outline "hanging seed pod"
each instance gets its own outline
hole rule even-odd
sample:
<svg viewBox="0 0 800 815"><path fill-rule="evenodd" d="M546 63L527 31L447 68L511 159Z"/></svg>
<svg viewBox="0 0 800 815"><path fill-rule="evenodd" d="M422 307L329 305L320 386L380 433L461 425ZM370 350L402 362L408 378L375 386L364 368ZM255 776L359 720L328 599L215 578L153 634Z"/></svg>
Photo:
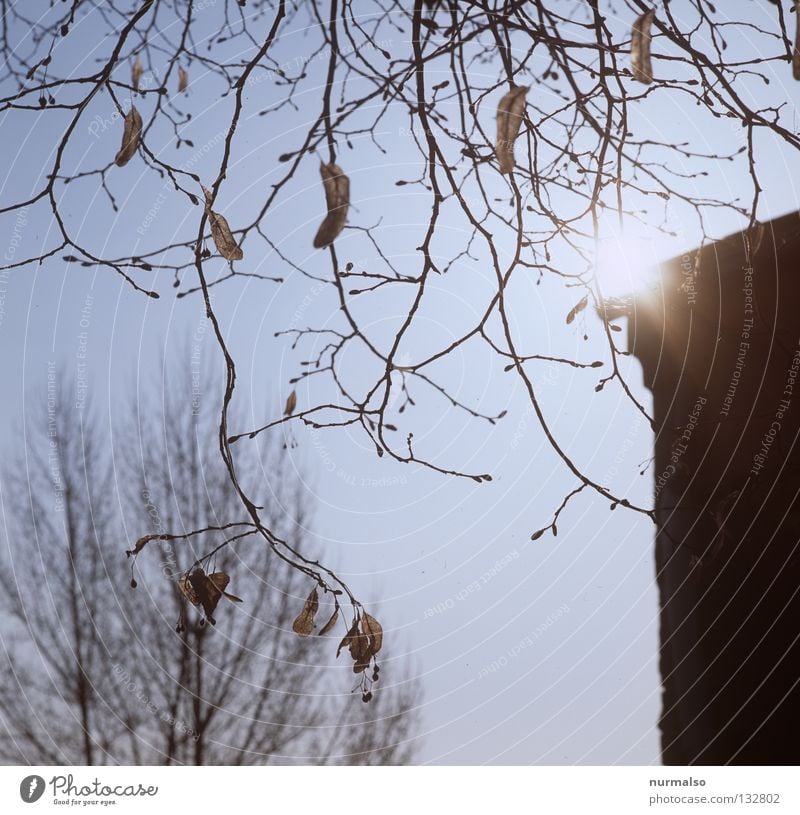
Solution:
<svg viewBox="0 0 800 815"><path fill-rule="evenodd" d="M121 167L126 165L135 154L138 148L140 140L142 128L142 119L137 109L133 105L124 120L124 126L122 144L115 158L116 165Z"/></svg>
<svg viewBox="0 0 800 815"><path fill-rule="evenodd" d="M197 606L200 602L198 596L192 587L189 581L188 574L183 574L178 581L178 586L181 592L188 601L193 605Z"/></svg>
<svg viewBox="0 0 800 815"><path fill-rule="evenodd" d="M383 631L381 626L375 618L365 612L361 621L362 631L359 635L350 645L350 653L355 662L353 669L354 673L360 673L366 670L382 646L383 638Z"/></svg>
<svg viewBox="0 0 800 815"><path fill-rule="evenodd" d="M345 225L349 203L349 179L335 163L321 164L320 168L325 194L328 213L319 228L313 242L314 248L322 248L328 246L338 237Z"/></svg>
<svg viewBox="0 0 800 815"><path fill-rule="evenodd" d="M373 657L381 650L383 641L383 631L382 627L376 619L371 614L364 612L363 629L370 639L370 655Z"/></svg>
<svg viewBox="0 0 800 815"><path fill-rule="evenodd" d="M352 660L354 661L353 672L360 673L366 670L371 662L382 647L383 639L383 631L381 626L375 618L364 611L363 617L357 618L341 642L337 651L337 658L344 647L348 649ZM330 623L324 628L327 630Z"/></svg>
<svg viewBox="0 0 800 815"><path fill-rule="evenodd" d="M299 637L306 637L310 635L314 628L314 619L319 607L318 593L315 587L306 600L300 613L293 623L293 630Z"/></svg>
<svg viewBox="0 0 800 815"><path fill-rule="evenodd" d="M501 173L506 174L511 173L515 166L514 153L514 144L520 130L525 104L525 97L529 88L522 86L517 86L503 96L498 105L497 112L497 135L495 151L499 164Z"/></svg>
<svg viewBox="0 0 800 815"><path fill-rule="evenodd" d="M211 583L225 598L232 602L239 603L243 602L242 598L225 591L230 581L229 575L223 572L219 572L208 575L208 578Z"/></svg>
<svg viewBox="0 0 800 815"><path fill-rule="evenodd" d="M226 573L220 572L207 575L202 568L198 567L187 575L182 575L178 582L179 589L190 603L196 606L201 606L209 623L216 624L213 614L222 596L231 601L238 603L243 602L240 598L225 591L230 579Z"/></svg>
<svg viewBox="0 0 800 815"><path fill-rule="evenodd" d="M359 633L359 621L357 618L340 643L337 650L336 657L338 658L342 650L346 648L352 650L353 644L357 640Z"/></svg>
<svg viewBox="0 0 800 815"><path fill-rule="evenodd" d="M189 77L187 71L182 67L178 67L178 92L180 93L186 90L188 86L189 82Z"/></svg>
<svg viewBox="0 0 800 815"><path fill-rule="evenodd" d="M638 17L634 24L631 39L631 67L633 78L644 84L650 84L653 80L651 53L652 25L655 18L655 10L651 9Z"/></svg>
<svg viewBox="0 0 800 815"><path fill-rule="evenodd" d="M568 313L566 317L566 324L571 324L575 319L586 307L588 303L588 295L585 295Z"/></svg>
<svg viewBox="0 0 800 815"><path fill-rule="evenodd" d="M218 251L221 256L230 261L243 259L243 252L236 242L226 219L221 215L212 211L209 206L212 195L208 189L203 188L206 199L206 207L213 240Z"/></svg>
<svg viewBox="0 0 800 815"><path fill-rule="evenodd" d="M188 575L188 581L192 588L204 612L206 618L212 625L216 624L213 613L222 595L201 568L197 568Z"/></svg>
<svg viewBox="0 0 800 815"><path fill-rule="evenodd" d="M131 75L131 81L134 91L138 91L141 77L143 72L143 65L140 57L138 54L134 63L133 63Z"/></svg>
<svg viewBox="0 0 800 815"><path fill-rule="evenodd" d="M340 608L336 607L332 615L319 632L319 636L323 636L329 633L335 626L339 616L339 609Z"/></svg>

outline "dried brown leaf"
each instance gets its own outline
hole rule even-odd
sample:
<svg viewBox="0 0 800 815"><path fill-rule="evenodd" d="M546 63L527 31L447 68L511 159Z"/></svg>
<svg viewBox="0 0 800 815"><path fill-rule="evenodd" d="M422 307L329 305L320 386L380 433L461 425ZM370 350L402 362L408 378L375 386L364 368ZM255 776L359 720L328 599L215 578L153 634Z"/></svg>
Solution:
<svg viewBox="0 0 800 815"><path fill-rule="evenodd" d="M180 590L185 597L191 604L196 606L199 605L199 599L197 595L188 580L188 576L184 574L178 579L178 586Z"/></svg>
<svg viewBox="0 0 800 815"><path fill-rule="evenodd" d="M230 581L230 578L228 574L223 572L219 572L208 575L208 578L220 592L224 592Z"/></svg>
<svg viewBox="0 0 800 815"><path fill-rule="evenodd" d="M131 74L131 83L135 91L138 91L141 77L143 72L143 65L140 57L138 54L135 61L133 64Z"/></svg>
<svg viewBox="0 0 800 815"><path fill-rule="evenodd" d="M124 126L122 144L115 158L116 165L121 167L126 165L135 154L138 148L140 141L142 129L142 118L135 106L132 106L124 120Z"/></svg>
<svg viewBox="0 0 800 815"><path fill-rule="evenodd" d="M221 256L230 261L243 259L243 252L235 240L228 223L224 216L211 210L209 206L212 194L208 189L203 188L206 199L206 212L207 212L213 240L218 251Z"/></svg>
<svg viewBox="0 0 800 815"><path fill-rule="evenodd" d="M333 628L338 620L339 612L339 608L337 607L329 619L318 633L319 636L323 636L329 633Z"/></svg>
<svg viewBox="0 0 800 815"><path fill-rule="evenodd" d="M213 212L209 212L209 220L213 239L219 253L226 259L230 261L243 259L243 251L236 242L227 221L223 216Z"/></svg>
<svg viewBox="0 0 800 815"><path fill-rule="evenodd" d="M376 619L369 614L365 612L363 620L363 626L365 633L369 636L370 642L370 654L373 658L381 649L383 641L383 631L382 627Z"/></svg>
<svg viewBox="0 0 800 815"><path fill-rule="evenodd" d="M365 659L361 659L355 662L353 669L353 673L361 673L369 667L370 662L369 657Z"/></svg>
<svg viewBox="0 0 800 815"><path fill-rule="evenodd" d="M338 647L336 656L339 656L343 648L350 648L353 640L358 637L359 620L356 620L343 638Z"/></svg>
<svg viewBox="0 0 800 815"><path fill-rule="evenodd" d="M655 17L655 10L651 9L638 17L634 24L631 39L631 70L634 79L644 84L650 84L653 80L651 52L651 45L652 35L651 30Z"/></svg>
<svg viewBox="0 0 800 815"><path fill-rule="evenodd" d="M349 185L349 179L335 163L321 164L320 168L326 200L327 214L316 234L313 244L314 248L322 248L331 244L338 237L345 225L350 198Z"/></svg>
<svg viewBox="0 0 800 815"><path fill-rule="evenodd" d="M501 173L506 174L511 172L515 167L514 152L514 144L519 132L525 107L525 97L529 88L524 86L516 86L501 98L497 110L497 136L495 150Z"/></svg>
<svg viewBox="0 0 800 815"><path fill-rule="evenodd" d="M293 630L298 636L305 637L309 636L312 632L314 627L314 619L319 607L319 603L317 589L314 588L306 600L302 610L293 623Z"/></svg>
<svg viewBox="0 0 800 815"><path fill-rule="evenodd" d="M364 633L360 631L355 636L351 638L349 650L352 658L356 663L369 662L371 654L370 638Z"/></svg>
<svg viewBox="0 0 800 815"><path fill-rule="evenodd" d="M284 416L291 416L296 408L297 402L297 397L296 392L297 391L293 390L288 397L285 404Z"/></svg>
<svg viewBox="0 0 800 815"><path fill-rule="evenodd" d="M365 612L356 620L341 642L337 651L337 658L343 648L347 648L354 662L353 673L361 673L369 666L372 660L382 647L383 637L383 631L381 626L375 618ZM335 617L331 619L335 622Z"/></svg>
<svg viewBox="0 0 800 815"><path fill-rule="evenodd" d="M581 313L586 307L588 303L588 295L585 295L568 313L566 319L566 324L570 324L573 322L577 315Z"/></svg>
<svg viewBox="0 0 800 815"><path fill-rule="evenodd" d="M209 579L213 584L222 594L227 599L236 602L243 602L242 599L225 591L230 581L230 576L223 572L219 572L208 575Z"/></svg>
<svg viewBox="0 0 800 815"><path fill-rule="evenodd" d="M189 574L188 580L204 612L206 617L211 624L215 624L215 620L213 614L222 596L222 591L209 578L205 573L203 569L198 567Z"/></svg>
<svg viewBox="0 0 800 815"><path fill-rule="evenodd" d="M189 83L189 79L188 72L184 68L179 66L178 71L178 93L184 92L187 88Z"/></svg>

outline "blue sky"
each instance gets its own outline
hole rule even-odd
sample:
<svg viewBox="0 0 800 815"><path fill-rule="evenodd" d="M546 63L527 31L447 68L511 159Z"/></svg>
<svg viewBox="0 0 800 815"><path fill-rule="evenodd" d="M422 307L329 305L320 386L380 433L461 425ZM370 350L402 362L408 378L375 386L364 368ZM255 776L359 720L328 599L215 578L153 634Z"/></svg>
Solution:
<svg viewBox="0 0 800 815"><path fill-rule="evenodd" d="M297 447L290 450L317 506L313 527L322 553L383 623L389 636L384 676L419 675L425 689L419 760L442 763L649 763L658 761L657 609L651 527L647 520L584 494L561 517L558 536L529 541L575 484L539 430L520 384L484 346L470 343L436 369L436 374L461 401L486 414L509 413L495 427L471 419L420 388L415 408L403 414L403 434L413 430L417 445L441 465L494 475L483 485L378 457L364 435L352 430L313 430L292 425ZM168 271L136 276L162 293L158 301L142 297L108 269L67 264L57 257L2 276L0 442L11 445L52 360L64 381L75 382L85 354L88 394L112 431L122 403L157 385L160 361L190 344L212 361L219 356L197 295L176 299ZM334 291L291 268L262 242L245 243L241 271L285 277L283 284L243 277L214 288L214 304L238 365L240 399L257 427L277 415L315 343L274 336L284 329L342 325ZM530 371L546 414L565 449L597 480L643 505L650 502L652 433L617 387L594 394L598 374L542 362ZM419 161L404 112L391 110L377 128L385 156L366 139L340 151L340 163L351 178L350 226L372 226L392 264L408 272L417 269L419 239L431 205L426 191L394 181L419 176ZM120 212L113 212L95 180L60 189L67 224L82 241L106 256L132 255L192 234L199 213L136 158L108 175ZM235 229L248 222L283 169L276 157L297 147L317 109L325 61L315 59L295 107L264 118L258 113L282 100L285 89L268 77L247 88L234 163L215 204ZM563 320L577 297L562 285L519 276L509 292L517 337L536 352L590 361L606 354L600 323L589 310L570 327ZM479 258L462 260L433 283L405 352L410 360L446 342L475 320L493 285ZM310 245L325 208L314 156L303 163L264 223L269 238L295 266L322 278L330 273L330 258ZM182 134L195 144L178 148L167 131L153 130L151 149L213 181L232 102L198 64L190 66L191 92L177 104L194 115ZM0 113L7 159L0 186L3 205L40 187L64 116L50 112ZM725 152L741 146L741 134L727 121L700 115L687 97L663 89L632 106L630 129ZM100 94L83 116L68 153L68 165L83 170L107 164L119 147L121 127L108 94ZM769 137L759 137L758 167L763 179L762 221L798 207L792 183L798 158ZM7 262L52 246L56 237L45 207L0 218L0 240ZM89 13L53 51L61 73L87 70L108 45L99 15ZM377 340L388 339L408 305L395 288L353 302L354 312ZM698 227L676 200L668 214L675 237L659 239L642 227L638 252L664 258L698 243ZM741 161L708 165L709 176L690 182L696 193L748 200L749 179ZM347 229L335 245L340 259L369 269L377 264L373 248L359 229ZM759 81L745 82L742 93L796 102L798 93L784 64L768 88ZM276 59L287 64L307 50L315 32L298 24L278 41ZM374 382L374 364L354 347L343 364L354 390ZM328 399L331 385L311 379L297 387L300 407ZM742 220L722 212L712 214L710 229L718 238L743 226ZM626 360L626 369L637 398L650 405L636 360ZM763 46L761 39L731 39L732 56ZM406 52L408 31L386 36L387 50ZM726 4L725 13L760 14L749 2ZM494 96L478 112L491 133ZM211 277L224 274L224 262L218 257L206 264ZM487 64L474 81L482 85L498 68ZM454 250L444 237L435 249L444 259ZM625 29L632 16L621 9L613 25ZM688 3L672 2L670 7L679 19ZM181 289L195 285L188 270Z"/></svg>

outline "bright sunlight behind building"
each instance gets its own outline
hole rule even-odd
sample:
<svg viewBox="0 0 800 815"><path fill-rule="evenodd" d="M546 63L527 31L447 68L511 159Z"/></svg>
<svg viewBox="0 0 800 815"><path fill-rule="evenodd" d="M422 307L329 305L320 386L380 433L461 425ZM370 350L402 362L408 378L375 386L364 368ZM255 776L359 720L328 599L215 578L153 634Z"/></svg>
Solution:
<svg viewBox="0 0 800 815"><path fill-rule="evenodd" d="M595 270L604 297L618 297L643 291L656 286L658 279L658 258L657 253L658 243L637 232L635 224L623 223L622 228L616 215L610 215L599 220L599 242Z"/></svg>

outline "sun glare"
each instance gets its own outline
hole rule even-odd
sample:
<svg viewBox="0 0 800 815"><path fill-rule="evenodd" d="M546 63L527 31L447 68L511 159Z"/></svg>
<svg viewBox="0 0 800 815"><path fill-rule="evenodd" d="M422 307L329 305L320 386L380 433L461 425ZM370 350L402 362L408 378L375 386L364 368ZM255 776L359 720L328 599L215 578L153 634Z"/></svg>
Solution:
<svg viewBox="0 0 800 815"><path fill-rule="evenodd" d="M595 269L600 286L605 297L618 297L635 294L656 286L658 279L658 259L654 242L625 228L621 229L615 217L600 223L600 236Z"/></svg>

